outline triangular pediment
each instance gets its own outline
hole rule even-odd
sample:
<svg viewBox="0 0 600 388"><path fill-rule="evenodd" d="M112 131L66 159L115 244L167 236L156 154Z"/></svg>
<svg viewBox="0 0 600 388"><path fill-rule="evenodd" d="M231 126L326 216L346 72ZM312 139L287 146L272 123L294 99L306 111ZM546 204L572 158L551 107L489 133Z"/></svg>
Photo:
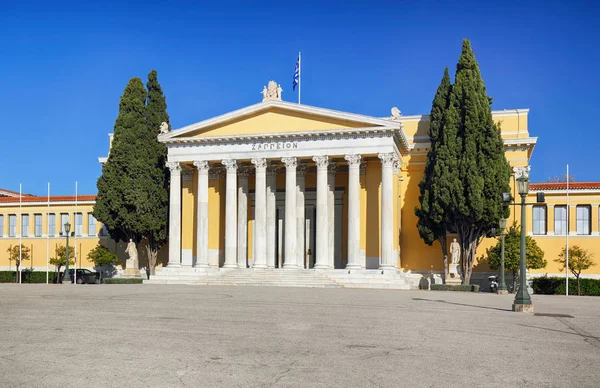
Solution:
<svg viewBox="0 0 600 388"><path fill-rule="evenodd" d="M239 136L275 133L285 133L319 131L338 130L357 128L387 127L400 124L389 120L296 104L280 101L267 101L175 130L160 136L159 140L166 140L178 138Z"/></svg>

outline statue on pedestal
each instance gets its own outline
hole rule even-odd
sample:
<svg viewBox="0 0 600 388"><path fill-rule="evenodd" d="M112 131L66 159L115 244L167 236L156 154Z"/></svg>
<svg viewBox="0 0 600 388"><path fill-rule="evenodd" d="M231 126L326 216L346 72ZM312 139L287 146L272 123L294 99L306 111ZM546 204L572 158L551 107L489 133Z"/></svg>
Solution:
<svg viewBox="0 0 600 388"><path fill-rule="evenodd" d="M461 280L460 263L461 248L455 237L450 246L451 262L448 266L448 273L446 276L446 284L461 284Z"/></svg>
<svg viewBox="0 0 600 388"><path fill-rule="evenodd" d="M135 243L131 238L125 251L129 256L126 262L126 266L125 273L128 276L140 277L139 270L138 251Z"/></svg>

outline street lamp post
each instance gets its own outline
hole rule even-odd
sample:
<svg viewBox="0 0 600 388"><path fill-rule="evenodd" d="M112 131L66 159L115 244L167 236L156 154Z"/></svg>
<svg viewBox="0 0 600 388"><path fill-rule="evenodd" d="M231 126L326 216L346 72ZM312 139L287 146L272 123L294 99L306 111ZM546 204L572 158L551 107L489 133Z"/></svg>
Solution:
<svg viewBox="0 0 600 388"><path fill-rule="evenodd" d="M526 277L526 198L529 188L529 174L530 166L524 167L515 167L514 169L518 193L521 197L521 232L520 255L520 269L519 286L513 305L513 311L518 312L533 312L533 305L529 294L527 290Z"/></svg>
<svg viewBox="0 0 600 388"><path fill-rule="evenodd" d="M64 225L64 229L66 233L66 244L65 257L66 261L64 274L63 277L63 284L68 284L72 281L70 280L69 267L69 239L71 224L67 221Z"/></svg>
<svg viewBox="0 0 600 388"><path fill-rule="evenodd" d="M499 222L500 231L501 235L501 251L500 272L500 276L498 288L498 294L507 294L508 290L505 281L505 257L504 252L505 254L504 246L505 236L505 232L507 221L507 219L503 218Z"/></svg>

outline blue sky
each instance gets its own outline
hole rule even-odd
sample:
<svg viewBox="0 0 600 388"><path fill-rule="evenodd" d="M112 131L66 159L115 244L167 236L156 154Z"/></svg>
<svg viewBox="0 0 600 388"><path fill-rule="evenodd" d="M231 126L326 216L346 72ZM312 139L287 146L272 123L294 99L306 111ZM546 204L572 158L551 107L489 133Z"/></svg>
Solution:
<svg viewBox="0 0 600 388"><path fill-rule="evenodd" d="M138 76L145 80L150 69L157 69L166 98L172 126L176 128L261 101L260 90L270 78L282 84L284 100L296 101L297 95L290 90L298 50L303 52L302 102L311 105L382 117L395 105L406 115L428 113L445 65L454 73L463 38L470 38L489 93L494 99L493 109L530 108L529 125L530 135L539 137L532 161L532 180L541 181L564 172L567 162L577 181L600 181L598 169L600 84L599 11L591 2L502 2L492 3L461 1L459 5L448 2L348 2L341 8L338 2L258 2L220 2L216 5L200 5L196 2L86 2L51 2L13 2L0 11L0 107L3 139L0 154L0 187L16 190L22 182L24 192L45 195L47 182L52 182L52 194L73 194L77 180L80 193L94 194L101 169L96 157L106 155L121 93L130 78Z"/></svg>

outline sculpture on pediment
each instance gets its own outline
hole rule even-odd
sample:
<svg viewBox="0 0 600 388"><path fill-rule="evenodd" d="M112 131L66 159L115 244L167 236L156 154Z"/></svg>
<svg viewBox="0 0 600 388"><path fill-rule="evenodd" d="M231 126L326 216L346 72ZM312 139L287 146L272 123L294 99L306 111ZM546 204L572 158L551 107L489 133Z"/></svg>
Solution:
<svg viewBox="0 0 600 388"><path fill-rule="evenodd" d="M166 122L162 122L160 126L160 133L163 134L168 133L169 131L169 124Z"/></svg>
<svg viewBox="0 0 600 388"><path fill-rule="evenodd" d="M392 107L391 110L391 120L400 120L401 115L402 115L400 110L396 107Z"/></svg>
<svg viewBox="0 0 600 388"><path fill-rule="evenodd" d="M269 81L268 85L263 87L263 92L262 90L263 97L263 101L270 100L281 100L282 90L281 86L276 83L276 82L272 80L270 81Z"/></svg>

